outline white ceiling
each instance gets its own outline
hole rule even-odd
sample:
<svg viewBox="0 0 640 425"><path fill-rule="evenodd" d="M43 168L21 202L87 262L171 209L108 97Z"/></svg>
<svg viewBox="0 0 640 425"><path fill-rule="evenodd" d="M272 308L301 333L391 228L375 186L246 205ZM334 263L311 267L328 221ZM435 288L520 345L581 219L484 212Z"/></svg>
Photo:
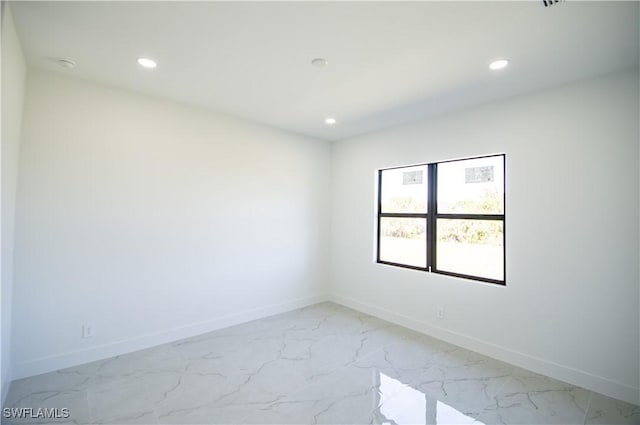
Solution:
<svg viewBox="0 0 640 425"><path fill-rule="evenodd" d="M532 91L639 65L639 2L564 2L545 9L541 0L524 2L59 2L16 2L11 5L26 58L31 65L118 87L204 107L287 130L327 140L339 140L457 108ZM509 57L512 65L501 71L490 71L487 66L491 59ZM157 69L144 70L135 63L138 55L157 59ZM75 70L63 69L54 62L58 58L68 58L78 62ZM315 57L328 58L329 66L321 70L309 64ZM324 124L324 117L335 116L339 122L332 128Z"/></svg>

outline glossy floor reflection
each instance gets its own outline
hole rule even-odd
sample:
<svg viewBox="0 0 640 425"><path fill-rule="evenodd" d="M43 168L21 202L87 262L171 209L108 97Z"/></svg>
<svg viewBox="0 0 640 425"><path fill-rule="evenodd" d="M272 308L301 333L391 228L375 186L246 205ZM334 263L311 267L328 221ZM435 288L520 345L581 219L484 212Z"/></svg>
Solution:
<svg viewBox="0 0 640 425"><path fill-rule="evenodd" d="M70 418L3 420L3 423L113 423L212 424L227 423L250 424L615 424L640 424L640 407L619 401L561 382L529 372L332 303L325 303L149 349L13 382L4 408L69 408Z"/></svg>

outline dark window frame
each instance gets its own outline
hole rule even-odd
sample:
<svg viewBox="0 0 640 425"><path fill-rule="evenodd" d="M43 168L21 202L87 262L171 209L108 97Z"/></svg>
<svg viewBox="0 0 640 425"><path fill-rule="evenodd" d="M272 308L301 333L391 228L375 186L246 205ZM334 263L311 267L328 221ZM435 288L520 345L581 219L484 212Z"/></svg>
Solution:
<svg viewBox="0 0 640 425"><path fill-rule="evenodd" d="M380 169L378 171L378 180L376 262L381 264L428 272L501 285L506 285L506 154L493 154L480 156L463 158L430 163L426 163ZM499 280L478 276L464 274L437 269L436 264L437 242L437 219L486 220L502 221L503 273L503 279ZM503 170L503 214L493 214L438 213L437 206L437 170L438 164L485 158L502 156ZM426 267L415 266L411 265L380 260L381 228L381 219L386 217L395 218L423 218L426 222ZM428 173L427 182L427 213L386 213L382 211L382 180L383 172L389 170L417 167L418 166L427 166Z"/></svg>

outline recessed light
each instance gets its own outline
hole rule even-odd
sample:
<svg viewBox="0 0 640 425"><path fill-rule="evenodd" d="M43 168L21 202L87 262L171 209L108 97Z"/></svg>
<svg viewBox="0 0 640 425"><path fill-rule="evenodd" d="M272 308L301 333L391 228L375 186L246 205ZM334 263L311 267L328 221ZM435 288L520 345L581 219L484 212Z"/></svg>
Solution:
<svg viewBox="0 0 640 425"><path fill-rule="evenodd" d="M139 57L138 59L137 57L137 63L141 66L143 67L153 69L151 68L156 68L157 66L156 62L151 59L143 57Z"/></svg>
<svg viewBox="0 0 640 425"><path fill-rule="evenodd" d="M59 59L57 62L60 66L68 69L72 69L76 67L76 63L74 61L67 59Z"/></svg>
<svg viewBox="0 0 640 425"><path fill-rule="evenodd" d="M325 123L328 125L333 125L337 123L336 119L332 117L329 117L325 119Z"/></svg>
<svg viewBox="0 0 640 425"><path fill-rule="evenodd" d="M497 70L505 68L509 63L509 60L505 59L500 59L494 61L490 63L489 68L492 70Z"/></svg>
<svg viewBox="0 0 640 425"><path fill-rule="evenodd" d="M323 68L327 66L328 64L328 60L323 58L316 58L311 61L311 63L312 65L319 68Z"/></svg>

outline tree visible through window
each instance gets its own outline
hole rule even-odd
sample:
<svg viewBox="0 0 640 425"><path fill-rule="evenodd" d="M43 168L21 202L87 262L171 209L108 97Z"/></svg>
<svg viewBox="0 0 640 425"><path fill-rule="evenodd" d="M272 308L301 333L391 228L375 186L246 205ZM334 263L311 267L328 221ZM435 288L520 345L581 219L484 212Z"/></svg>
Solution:
<svg viewBox="0 0 640 425"><path fill-rule="evenodd" d="M393 265L504 284L505 280L504 242L505 204L505 155L495 155L483 157L379 170L378 235L378 262Z"/></svg>

